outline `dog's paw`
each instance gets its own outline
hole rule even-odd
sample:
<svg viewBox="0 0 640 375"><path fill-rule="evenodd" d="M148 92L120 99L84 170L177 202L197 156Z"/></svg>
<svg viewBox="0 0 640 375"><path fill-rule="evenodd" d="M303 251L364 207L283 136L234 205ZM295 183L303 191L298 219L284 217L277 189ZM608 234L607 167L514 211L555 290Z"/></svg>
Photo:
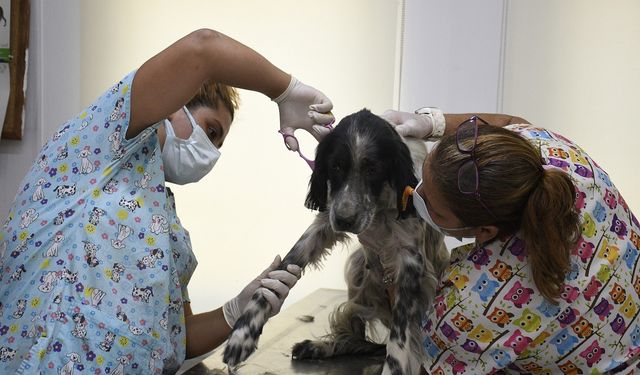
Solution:
<svg viewBox="0 0 640 375"><path fill-rule="evenodd" d="M314 359L322 359L330 357L333 353L331 346L327 343L320 341L316 341L306 340L295 344L292 349L292 358L297 360Z"/></svg>
<svg viewBox="0 0 640 375"><path fill-rule="evenodd" d="M227 364L230 367L234 367L247 359L255 350L257 346L257 339L252 338L248 326L241 326L235 328L228 340L223 357L223 362Z"/></svg>
<svg viewBox="0 0 640 375"><path fill-rule="evenodd" d="M235 324L226 346L223 357L223 361L231 367L235 366L246 360L255 350L264 326L267 322L270 309L268 302L264 296L257 291L245 308L244 312L238 319Z"/></svg>

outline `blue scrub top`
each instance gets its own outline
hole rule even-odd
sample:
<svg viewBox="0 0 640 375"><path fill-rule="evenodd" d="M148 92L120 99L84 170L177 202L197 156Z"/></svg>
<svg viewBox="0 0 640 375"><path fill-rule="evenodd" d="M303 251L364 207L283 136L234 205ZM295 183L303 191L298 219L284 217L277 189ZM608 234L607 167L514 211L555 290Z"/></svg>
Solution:
<svg viewBox="0 0 640 375"><path fill-rule="evenodd" d="M189 237L177 218L172 193L165 186L163 166L155 125L150 127L131 140L124 139L130 119L131 83L136 72L132 72L74 118L61 126L44 146L19 187L14 203L0 233L0 373L13 373L20 369L36 373L72 373L74 369L89 373L157 373L176 370L185 358L186 338L183 302L186 298L186 286L197 264L191 249Z"/></svg>

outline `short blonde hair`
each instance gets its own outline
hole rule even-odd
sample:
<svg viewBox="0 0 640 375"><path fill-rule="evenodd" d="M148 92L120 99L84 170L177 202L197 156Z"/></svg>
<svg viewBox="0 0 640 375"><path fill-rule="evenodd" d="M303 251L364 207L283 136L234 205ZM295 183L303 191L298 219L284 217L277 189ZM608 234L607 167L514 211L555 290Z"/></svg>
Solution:
<svg viewBox="0 0 640 375"><path fill-rule="evenodd" d="M190 110L201 106L217 109L219 104L222 104L229 112L233 121L234 117L235 111L239 108L239 94L236 88L226 85L211 81L208 81L203 84L195 95L190 100L186 105Z"/></svg>

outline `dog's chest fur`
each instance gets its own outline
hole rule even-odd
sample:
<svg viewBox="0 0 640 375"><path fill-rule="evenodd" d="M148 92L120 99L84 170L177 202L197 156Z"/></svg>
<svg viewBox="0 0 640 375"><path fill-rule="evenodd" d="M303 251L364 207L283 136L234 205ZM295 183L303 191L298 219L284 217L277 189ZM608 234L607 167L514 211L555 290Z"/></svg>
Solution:
<svg viewBox="0 0 640 375"><path fill-rule="evenodd" d="M425 249L424 242L426 228L424 222L418 218L408 218L401 220L397 220L397 212L396 207L379 211L371 224L358 238L364 250L367 263L367 270L372 273L371 277L380 279L387 286L396 278L398 254L402 249Z"/></svg>

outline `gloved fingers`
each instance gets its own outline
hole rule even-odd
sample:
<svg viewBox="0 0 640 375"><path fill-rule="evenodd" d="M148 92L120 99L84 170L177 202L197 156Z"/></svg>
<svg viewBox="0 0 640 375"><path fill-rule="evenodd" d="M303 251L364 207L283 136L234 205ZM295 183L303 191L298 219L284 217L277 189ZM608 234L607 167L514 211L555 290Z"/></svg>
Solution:
<svg viewBox="0 0 640 375"><path fill-rule="evenodd" d="M315 133L315 138L319 141L322 139L332 131L332 129L319 125L313 125L312 127Z"/></svg>
<svg viewBox="0 0 640 375"><path fill-rule="evenodd" d="M317 103L309 106L309 108L313 111L319 112L322 113L326 113L330 112L333 108L333 104L332 103L327 97L323 97L320 103Z"/></svg>
<svg viewBox="0 0 640 375"><path fill-rule="evenodd" d="M271 280L272 279L278 280L285 284L290 288L291 288L296 284L299 279L299 276L284 270L277 270L269 273L268 276ZM268 279L263 279L266 280Z"/></svg>
<svg viewBox="0 0 640 375"><path fill-rule="evenodd" d="M394 127L395 131L401 136L405 137L409 136L411 132L411 128L409 124L402 124Z"/></svg>
<svg viewBox="0 0 640 375"><path fill-rule="evenodd" d="M262 287L266 288L275 293L279 296L281 300L284 300L288 295L290 288L286 284L279 280L268 278L266 278L261 280Z"/></svg>
<svg viewBox="0 0 640 375"><path fill-rule="evenodd" d="M321 141L331 130L330 128L326 127L327 124L331 124L335 121L335 117L330 113L321 113L310 111L309 110L308 115L315 124L312 127L312 131L309 132L315 137L317 141Z"/></svg>
<svg viewBox="0 0 640 375"><path fill-rule="evenodd" d="M324 125L329 124L335 121L335 118L331 112L323 113L318 112L314 111L310 111L309 110L308 115L313 121L316 124Z"/></svg>
<svg viewBox="0 0 640 375"><path fill-rule="evenodd" d="M269 273L277 269L281 262L281 258L278 254L274 259L272 263L256 278L258 280L266 278Z"/></svg>
<svg viewBox="0 0 640 375"><path fill-rule="evenodd" d="M283 299L278 298L278 296L272 291L266 288L259 288L258 291L266 298L268 302L271 307L271 312L270 316L273 316L277 314L280 310L282 305L282 301Z"/></svg>
<svg viewBox="0 0 640 375"><path fill-rule="evenodd" d="M403 136L416 138L423 139L433 132L433 126L431 122L426 117L418 115L414 115L409 119L408 119L400 125L396 126L395 128L398 133Z"/></svg>
<svg viewBox="0 0 640 375"><path fill-rule="evenodd" d="M293 264L289 264L288 266L287 264L287 271L295 275L298 279L301 277L302 269L297 265Z"/></svg>
<svg viewBox="0 0 640 375"><path fill-rule="evenodd" d="M432 132L432 125L428 118L417 114L392 110L386 110L380 117L390 123L394 128L398 134L404 137L413 137L422 139Z"/></svg>
<svg viewBox="0 0 640 375"><path fill-rule="evenodd" d="M393 110L388 110L379 116L388 122L393 125L398 125L402 123L403 119L401 115L401 112Z"/></svg>

